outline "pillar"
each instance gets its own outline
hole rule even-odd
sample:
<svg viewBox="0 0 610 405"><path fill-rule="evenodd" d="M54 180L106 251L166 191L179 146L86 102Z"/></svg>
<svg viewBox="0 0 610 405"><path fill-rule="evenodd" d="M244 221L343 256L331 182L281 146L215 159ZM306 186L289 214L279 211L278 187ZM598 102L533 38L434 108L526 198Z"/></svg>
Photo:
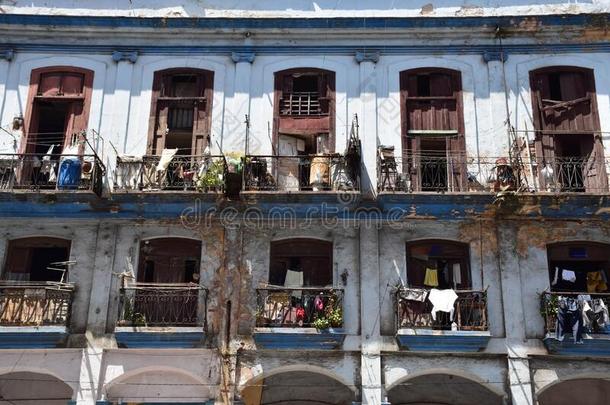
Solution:
<svg viewBox="0 0 610 405"><path fill-rule="evenodd" d="M0 51L0 117L3 117L3 122L6 122L8 117L4 117L2 113L4 107L6 92L6 86L8 81L9 69L9 65L14 57L14 52L10 49ZM0 135L0 137L4 138L9 135L5 133Z"/></svg>
<svg viewBox="0 0 610 405"><path fill-rule="evenodd" d="M508 138L507 111L507 107L506 94L508 90L505 85L504 66L503 66L507 59L506 53L501 51L494 52L488 51L483 53L483 60L487 63L489 86L490 117L491 125L489 137L486 139L494 139L496 143L495 150L499 153L501 150L506 157L510 146ZM502 156L501 153L498 157Z"/></svg>
<svg viewBox="0 0 610 405"><path fill-rule="evenodd" d="M226 142L221 142L224 152L234 151L243 153L247 150L256 150L261 141L250 137L248 148L245 143L246 139L246 130L245 117L250 114L250 95L251 73L251 66L255 58L255 54L250 52L233 52L230 57L235 64L234 90L231 108L226 118L227 125Z"/></svg>
<svg viewBox="0 0 610 405"><path fill-rule="evenodd" d="M359 86L361 109L359 114L360 136L362 147L362 155L363 165L361 177L363 198L372 199L375 197L377 190L377 119L377 112L376 65L380 56L378 52L357 52L355 58L356 62L359 63Z"/></svg>
<svg viewBox="0 0 610 405"><path fill-rule="evenodd" d="M117 68L114 93L112 99L113 111L111 129L108 138L120 152L130 153L124 149L127 142L127 134L130 106L133 66L136 62L139 54L135 51L126 52L124 51L113 51L112 58L117 64Z"/></svg>
<svg viewBox="0 0 610 405"><path fill-rule="evenodd" d="M360 291L361 311L360 315L361 331L361 380L362 384L361 397L362 405L380 405L382 401L381 366L381 341L379 315L379 306L371 303L380 303L380 290L379 239L378 229L374 226L362 224L360 228L359 242L360 246L359 252L360 270Z"/></svg>

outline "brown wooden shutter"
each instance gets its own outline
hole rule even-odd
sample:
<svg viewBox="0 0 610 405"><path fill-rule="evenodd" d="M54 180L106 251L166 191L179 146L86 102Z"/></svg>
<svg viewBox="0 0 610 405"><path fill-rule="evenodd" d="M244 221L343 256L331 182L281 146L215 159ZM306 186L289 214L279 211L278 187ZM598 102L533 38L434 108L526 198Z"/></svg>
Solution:
<svg viewBox="0 0 610 405"><path fill-rule="evenodd" d="M198 97L205 97L205 100L196 101L194 107L193 137L192 140L192 155L202 155L207 143L209 135L211 120L211 106L213 95L213 75L210 73L204 75L202 74L198 75L197 82L197 93Z"/></svg>
<svg viewBox="0 0 610 405"><path fill-rule="evenodd" d="M160 101L159 98L168 89L167 84L163 82L166 77L160 72L156 72L154 76L152 92L152 99L151 114L149 122L151 130L151 133L148 150L148 154L160 154L165 144L165 138L167 130L167 124L168 108L167 103Z"/></svg>

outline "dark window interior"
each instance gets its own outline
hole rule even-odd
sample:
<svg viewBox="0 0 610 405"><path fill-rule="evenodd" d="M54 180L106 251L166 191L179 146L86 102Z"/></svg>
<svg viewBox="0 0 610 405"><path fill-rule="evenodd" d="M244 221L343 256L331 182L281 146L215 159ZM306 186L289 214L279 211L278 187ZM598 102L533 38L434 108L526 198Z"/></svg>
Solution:
<svg viewBox="0 0 610 405"><path fill-rule="evenodd" d="M471 288L468 245L466 244L442 241L423 241L417 242L407 243L407 282L410 287L421 288L456 289L467 289ZM427 269L436 270L438 285L426 285L425 281Z"/></svg>
<svg viewBox="0 0 610 405"><path fill-rule="evenodd" d="M161 238L141 242L140 249L140 265L138 273L138 281L154 283L179 283L196 282L192 276L198 272L201 252L201 242L195 240L179 238Z"/></svg>
<svg viewBox="0 0 610 405"><path fill-rule="evenodd" d="M48 267L65 269L65 266L57 265L52 265L52 263L65 262L69 260L70 241L61 239L53 238L34 237L14 240L9 242L7 258L3 276L4 280L29 281L53 281L58 282L62 280L67 281L68 275L63 271L53 270Z"/></svg>
<svg viewBox="0 0 610 405"><path fill-rule="evenodd" d="M58 102L36 101L36 107L38 115L38 128L34 130L37 134L36 137L36 144L34 150L36 154L46 154L52 144L57 146L53 151L55 153L60 153L63 146L65 135L67 115L68 117L69 104L65 102Z"/></svg>
<svg viewBox="0 0 610 405"><path fill-rule="evenodd" d="M428 75L418 75L417 78L417 96L420 97L426 97L430 96L430 76Z"/></svg>
<svg viewBox="0 0 610 405"><path fill-rule="evenodd" d="M561 100L563 99L562 95L561 86L560 73L553 73L549 74L549 87L550 95L552 100Z"/></svg>
<svg viewBox="0 0 610 405"><path fill-rule="evenodd" d="M319 86L318 81L319 83L319 75L309 75L305 74L301 75L295 74L293 77L293 84L292 84L294 92L318 92Z"/></svg>
<svg viewBox="0 0 610 405"><path fill-rule="evenodd" d="M328 242L308 239L295 239L293 240L272 242L271 247L271 252L269 280L270 284L289 287L314 287L331 286L333 282L332 251L332 243Z"/></svg>
<svg viewBox="0 0 610 405"><path fill-rule="evenodd" d="M560 244L550 245L547 250L549 263L549 268L548 268L551 291L594 293L607 292L608 286L607 281L610 276L610 245L598 244L574 243L568 244ZM573 271L574 278L570 277ZM602 280L598 283L594 280ZM565 269L569 273L564 273Z"/></svg>

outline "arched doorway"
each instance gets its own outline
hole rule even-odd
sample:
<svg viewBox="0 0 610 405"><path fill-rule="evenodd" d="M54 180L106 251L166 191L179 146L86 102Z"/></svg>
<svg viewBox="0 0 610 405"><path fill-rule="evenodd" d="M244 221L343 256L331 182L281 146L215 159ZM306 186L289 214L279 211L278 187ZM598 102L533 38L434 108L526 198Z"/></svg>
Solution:
<svg viewBox="0 0 610 405"><path fill-rule="evenodd" d="M287 371L253 381L241 391L242 402L247 405L349 405L355 398L355 393L346 385L334 378L320 373L308 371Z"/></svg>
<svg viewBox="0 0 610 405"><path fill-rule="evenodd" d="M138 404L161 403L188 403L199 404L204 403L210 399L209 385L189 373L176 370L158 369L133 373L124 377L119 377L108 384L105 390L106 399L113 404Z"/></svg>
<svg viewBox="0 0 610 405"><path fill-rule="evenodd" d="M72 388L62 381L52 375L32 372L14 372L0 375L0 405L10 405L14 404L27 405L66 405L67 402L72 399L73 392Z"/></svg>
<svg viewBox="0 0 610 405"><path fill-rule="evenodd" d="M539 405L569 405L576 404L603 405L607 404L610 397L610 380L599 378L577 378L556 383L542 390L537 397Z"/></svg>
<svg viewBox="0 0 610 405"><path fill-rule="evenodd" d="M388 392L388 400L393 405L478 405L482 404L491 405L502 405L504 400L503 396L480 383L471 379L453 374L445 373L433 373L406 378L394 385Z"/></svg>

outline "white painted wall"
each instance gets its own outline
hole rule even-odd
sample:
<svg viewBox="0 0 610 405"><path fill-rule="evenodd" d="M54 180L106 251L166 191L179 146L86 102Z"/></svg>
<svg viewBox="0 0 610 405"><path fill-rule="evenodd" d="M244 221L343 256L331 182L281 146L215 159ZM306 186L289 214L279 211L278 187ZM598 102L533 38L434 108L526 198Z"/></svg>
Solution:
<svg viewBox="0 0 610 405"><path fill-rule="evenodd" d="M196 0L134 0L130 1L104 0L87 0L83 1L69 0L44 1L12 0L1 5L3 12L19 14L50 14L134 16L141 17L212 17L295 16L320 17L349 15L354 16L419 16L423 14L431 16L447 16L536 14L592 12L601 12L609 10L608 0L587 0L580 2L568 0L474 0L466 2L459 0L440 0L432 1L422 0L411 2L398 2L390 0L349 0L337 2L336 0L291 0L281 1L273 0L251 1L229 0L209 0L204 2ZM422 9L426 5L433 6Z"/></svg>

